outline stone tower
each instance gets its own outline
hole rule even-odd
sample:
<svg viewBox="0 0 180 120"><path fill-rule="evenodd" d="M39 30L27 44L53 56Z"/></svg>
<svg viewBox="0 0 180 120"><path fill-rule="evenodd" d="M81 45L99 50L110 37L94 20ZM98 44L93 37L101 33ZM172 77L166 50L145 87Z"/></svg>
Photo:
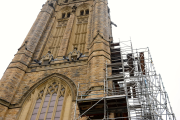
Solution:
<svg viewBox="0 0 180 120"><path fill-rule="evenodd" d="M148 48L132 50L132 44L127 41L122 41L118 43L113 42L111 26L112 24L116 26L110 19L108 4L107 0L48 0L44 5L23 43L19 48L12 61L9 65L0 81L0 120L115 120L176 120L175 116L170 105L169 99L162 82L161 76L157 74Z"/></svg>
<svg viewBox="0 0 180 120"><path fill-rule="evenodd" d="M104 84L96 82L105 80L106 70L105 63L110 63L110 43L112 40L111 22L107 0L48 0L43 6L27 36L15 55L14 58L6 70L0 82L0 120L73 120L74 116L78 116L79 112L79 108L75 106L77 95L77 89L78 83L86 83L84 90L89 94L94 92L90 91L95 89L94 93L101 92ZM89 96L86 98L96 98L98 95ZM101 119L101 114L97 114ZM81 118L85 120L86 116Z"/></svg>

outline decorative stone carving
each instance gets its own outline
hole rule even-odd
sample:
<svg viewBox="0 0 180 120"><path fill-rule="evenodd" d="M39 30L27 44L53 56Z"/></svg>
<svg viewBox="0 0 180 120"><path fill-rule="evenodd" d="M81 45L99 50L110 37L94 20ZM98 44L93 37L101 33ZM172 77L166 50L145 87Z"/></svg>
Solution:
<svg viewBox="0 0 180 120"><path fill-rule="evenodd" d="M68 57L64 56L63 55L63 59L66 59L68 61L77 61L78 60L83 56L82 53L81 54L79 50L78 52L76 46L73 51L68 54Z"/></svg>
<svg viewBox="0 0 180 120"><path fill-rule="evenodd" d="M48 51L48 53L44 56L42 57L40 61L36 60L34 60L35 62L39 64L39 65L44 64L44 65L49 64L53 61L54 61L53 55L52 55L50 51Z"/></svg>
<svg viewBox="0 0 180 120"><path fill-rule="evenodd" d="M68 21L69 20L59 20L58 22L58 26L56 27L59 27L66 26Z"/></svg>
<svg viewBox="0 0 180 120"><path fill-rule="evenodd" d="M84 23L85 24L86 23L87 25L88 21L88 16L84 17L79 17L78 19L78 23L76 24L80 24Z"/></svg>
<svg viewBox="0 0 180 120"><path fill-rule="evenodd" d="M72 12L76 12L77 7L76 6L75 4L72 8Z"/></svg>

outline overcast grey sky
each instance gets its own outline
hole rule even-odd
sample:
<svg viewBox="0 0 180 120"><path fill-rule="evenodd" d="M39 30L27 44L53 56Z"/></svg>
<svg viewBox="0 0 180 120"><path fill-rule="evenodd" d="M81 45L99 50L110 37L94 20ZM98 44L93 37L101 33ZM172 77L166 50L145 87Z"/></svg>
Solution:
<svg viewBox="0 0 180 120"><path fill-rule="evenodd" d="M179 65L180 58L179 53L180 49L179 45L180 37L180 0L109 0L109 6L111 10L111 20L119 26L117 28L113 27L113 31L114 41L119 39L125 41L131 38L134 48L140 48L149 47L157 72L161 74L162 76L165 87L169 95L170 101L174 112L178 120L180 120L179 108L180 106L180 97L179 93L180 89L180 77L179 73L180 63ZM39 12L46 0L17 0L19 1L11 0L2 0L1 3L0 12L1 16L0 23L0 31L1 35L0 48L1 57L0 62L0 77L2 76L6 68L11 61L13 57L17 50L21 45L28 32L36 18Z"/></svg>

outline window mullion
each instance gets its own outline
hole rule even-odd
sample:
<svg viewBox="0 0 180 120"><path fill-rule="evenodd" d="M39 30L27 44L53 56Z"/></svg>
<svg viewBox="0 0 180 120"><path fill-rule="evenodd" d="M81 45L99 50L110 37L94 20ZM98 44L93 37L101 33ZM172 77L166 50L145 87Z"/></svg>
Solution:
<svg viewBox="0 0 180 120"><path fill-rule="evenodd" d="M44 120L46 120L47 115L49 108L52 97L52 93L50 93L51 95L49 99L48 106L47 106L45 115Z"/></svg>
<svg viewBox="0 0 180 120"><path fill-rule="evenodd" d="M60 95L61 85L61 84L60 82L57 93L56 101L54 106L55 106L53 110L53 112L51 120L54 120L56 112L58 102L59 98L58 96Z"/></svg>
<svg viewBox="0 0 180 120"><path fill-rule="evenodd" d="M25 119L30 120L35 106L37 100L38 94L39 91L36 89L34 94L32 94L30 100L31 98L31 103L30 108L28 112L29 113L31 113L25 117L27 118Z"/></svg>
<svg viewBox="0 0 180 120"><path fill-rule="evenodd" d="M60 120L63 120L63 116L65 107L66 100L68 95L68 90L66 85L65 87L64 100L63 99L62 110L60 117Z"/></svg>
<svg viewBox="0 0 180 120"><path fill-rule="evenodd" d="M46 87L44 91L44 92L41 103L39 107L38 114L37 112L36 120L38 120L42 109L43 105L46 95L48 87L48 85L46 85Z"/></svg>

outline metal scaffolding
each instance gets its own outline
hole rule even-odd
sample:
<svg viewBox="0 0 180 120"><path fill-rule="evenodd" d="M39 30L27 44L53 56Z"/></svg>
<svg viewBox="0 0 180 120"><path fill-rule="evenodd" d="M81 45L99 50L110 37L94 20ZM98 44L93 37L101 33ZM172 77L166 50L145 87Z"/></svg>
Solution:
<svg viewBox="0 0 180 120"><path fill-rule="evenodd" d="M106 69L106 79L101 81L97 81L99 86L95 88L89 87L90 83L78 83L78 90L75 107L77 106L79 108L78 112L75 108L74 120L80 120L81 118L85 118L89 120L150 120L176 120L175 116L172 110L168 96L168 95L163 84L161 76L156 73L152 58L150 53L149 48L135 49L135 51L132 47L131 41L122 41L118 43L110 43L111 49L111 64L105 63Z"/></svg>

